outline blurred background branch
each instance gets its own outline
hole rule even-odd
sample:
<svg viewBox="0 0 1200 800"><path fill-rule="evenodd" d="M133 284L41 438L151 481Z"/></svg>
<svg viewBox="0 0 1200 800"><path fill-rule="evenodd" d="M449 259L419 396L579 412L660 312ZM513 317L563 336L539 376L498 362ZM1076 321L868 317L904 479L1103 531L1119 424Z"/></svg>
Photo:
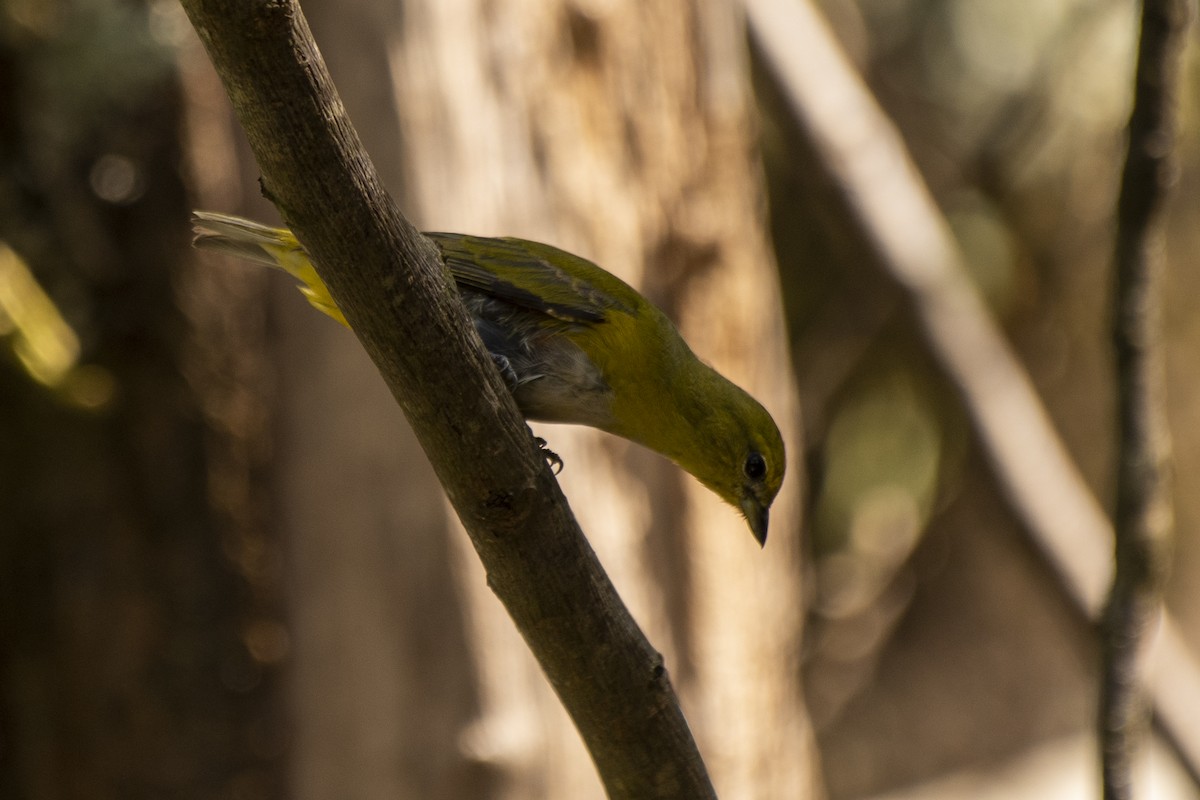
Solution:
<svg viewBox="0 0 1200 800"><path fill-rule="evenodd" d="M1100 688L1098 726L1101 747L1104 797L1108 800L1128 800L1134 796L1133 765L1146 725L1144 652L1161 611L1161 596L1169 567L1174 508L1170 478L1170 437L1166 412L1162 308L1166 269L1163 236L1165 204L1177 177L1176 151L1183 45L1192 15L1190 0L1143 0L1133 102L1128 132L1128 146L1117 205L1115 256L1116 285L1113 306L1113 341L1116 355L1118 460L1115 518L1115 574L1101 621L1103 667ZM1192 761L1193 774L1200 773L1200 762Z"/></svg>
<svg viewBox="0 0 1200 800"><path fill-rule="evenodd" d="M863 85L818 11L808 1L745 0L751 30L831 184L847 224L865 244L869 259L902 288L940 365L960 394L996 476L1035 543L1059 574L1063 588L1084 613L1098 620L1112 573L1113 526L1085 483L1028 376L972 280L950 226L932 198L897 131ZM1117 585L1128 592L1117 605L1139 607L1123 627L1109 625L1105 636L1117 638L1126 680L1137 683L1142 677L1129 661L1148 623L1165 563L1161 533L1150 534L1147 524L1162 525L1171 503L1166 494L1156 497L1137 526L1151 539L1118 546L1118 556L1135 557L1138 580L1123 574ZM1161 242L1142 242L1148 209L1135 230L1122 230L1126 297L1122 317L1135 327L1118 340L1123 348L1152 349L1158 337L1146 301L1156 292L1150 285L1129 285L1130 257L1138 257L1143 281L1149 258L1161 258ZM1195 690L1156 682L1153 705L1190 772L1200 775L1200 730L1174 713ZM1131 464L1141 471L1159 463L1165 434L1161 408L1139 396L1124 430L1151 437L1137 442ZM1137 152L1163 170L1133 188L1154 208L1169 176L1170 126L1157 117L1149 126L1143 121L1138 132L1153 139L1153 144L1137 143ZM1200 677L1193 654L1180 639L1167 633L1156 650L1162 672ZM1167 74L1138 78L1141 92L1149 82L1159 93L1149 99L1167 120L1175 101L1173 60ZM1152 58L1178 59L1178 38L1185 27L1184 2L1171 4L1170 26L1160 22L1153 31L1173 37ZM1129 684L1121 690L1124 720L1103 730L1123 738L1134 726ZM1132 391L1143 392L1151 375L1139 362ZM1139 486L1154 493L1165 490L1154 476L1139 474ZM1122 393L1131 391L1129 366L1122 373ZM1117 701L1106 694L1106 707ZM1121 770L1128 780L1128 761Z"/></svg>
<svg viewBox="0 0 1200 800"><path fill-rule="evenodd" d="M841 191L848 224L856 228L878 268L902 287L938 360L959 391L1000 482L1064 580L1064 585L1090 614L1099 609L1111 566L1106 540L1112 536L1105 514L1082 480L1029 379L969 276L957 243L896 130L863 85L818 12L806 1L746 0L753 33L789 93L791 109L811 139L835 187Z"/></svg>

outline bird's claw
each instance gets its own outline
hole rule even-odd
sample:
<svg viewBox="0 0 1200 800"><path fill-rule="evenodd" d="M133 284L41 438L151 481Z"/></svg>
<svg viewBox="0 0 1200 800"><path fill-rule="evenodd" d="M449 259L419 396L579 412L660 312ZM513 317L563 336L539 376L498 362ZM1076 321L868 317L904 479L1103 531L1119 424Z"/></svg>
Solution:
<svg viewBox="0 0 1200 800"><path fill-rule="evenodd" d="M558 454L548 448L546 440L540 437L535 436L534 439L547 462L549 464L555 475L560 474L563 468L564 462Z"/></svg>

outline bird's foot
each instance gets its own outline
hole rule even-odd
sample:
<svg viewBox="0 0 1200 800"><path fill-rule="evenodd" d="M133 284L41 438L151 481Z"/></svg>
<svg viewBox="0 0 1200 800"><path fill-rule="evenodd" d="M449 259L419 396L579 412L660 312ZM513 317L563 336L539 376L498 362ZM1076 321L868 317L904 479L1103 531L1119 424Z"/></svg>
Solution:
<svg viewBox="0 0 1200 800"><path fill-rule="evenodd" d="M560 474L563 468L564 462L558 454L548 448L546 440L541 437L534 436L535 441L542 452L545 459L552 469L555 475Z"/></svg>

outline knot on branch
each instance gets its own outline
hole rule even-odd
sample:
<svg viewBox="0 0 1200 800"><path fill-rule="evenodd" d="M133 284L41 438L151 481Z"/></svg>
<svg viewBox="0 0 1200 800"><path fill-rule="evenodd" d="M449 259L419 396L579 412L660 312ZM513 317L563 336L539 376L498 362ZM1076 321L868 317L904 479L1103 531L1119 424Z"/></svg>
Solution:
<svg viewBox="0 0 1200 800"><path fill-rule="evenodd" d="M488 491L478 503L476 517L482 522L493 538L499 538L508 534L518 532L524 528L533 514L536 507L539 493L533 485L516 488L499 488Z"/></svg>

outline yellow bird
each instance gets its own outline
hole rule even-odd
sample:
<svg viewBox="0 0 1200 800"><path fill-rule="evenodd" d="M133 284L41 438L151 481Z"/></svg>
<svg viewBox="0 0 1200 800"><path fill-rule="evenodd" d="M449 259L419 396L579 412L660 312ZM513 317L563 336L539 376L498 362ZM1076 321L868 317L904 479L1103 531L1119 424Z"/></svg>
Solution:
<svg viewBox="0 0 1200 800"><path fill-rule="evenodd" d="M785 472L784 440L769 413L753 398L696 357L666 315L623 281L587 260L545 244L513 238L494 238L442 233L426 233L437 244L479 333L526 419L591 426L628 439L667 456L743 513L756 540L765 545L770 507L780 488ZM343 324L348 324L293 233L230 215L197 211L193 217L198 248L220 251L286 271L301 282L300 289L312 305Z"/></svg>

